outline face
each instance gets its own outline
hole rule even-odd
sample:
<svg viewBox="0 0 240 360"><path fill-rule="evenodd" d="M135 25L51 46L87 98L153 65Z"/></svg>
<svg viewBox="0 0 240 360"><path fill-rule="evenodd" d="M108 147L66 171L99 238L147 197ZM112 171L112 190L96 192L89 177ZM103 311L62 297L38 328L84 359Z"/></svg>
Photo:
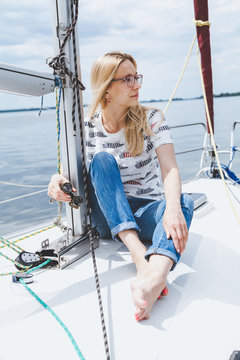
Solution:
<svg viewBox="0 0 240 360"><path fill-rule="evenodd" d="M108 89L108 95L110 99L111 104L117 105L122 107L126 107L134 106L138 105L139 91L141 87L136 80L133 86L130 88L124 80L117 81L112 81ZM117 72L114 77L114 79L120 79L128 75L136 76L137 72L134 66L130 60L124 60L120 65Z"/></svg>

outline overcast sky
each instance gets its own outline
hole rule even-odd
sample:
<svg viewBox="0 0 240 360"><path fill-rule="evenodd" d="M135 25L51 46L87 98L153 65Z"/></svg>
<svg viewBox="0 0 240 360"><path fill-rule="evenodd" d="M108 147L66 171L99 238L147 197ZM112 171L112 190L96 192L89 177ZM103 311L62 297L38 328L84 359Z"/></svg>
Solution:
<svg viewBox="0 0 240 360"><path fill-rule="evenodd" d="M195 33L193 5L193 0L149 0L145 1L133 0L80 0L79 19L79 39L81 59L82 79L86 87L84 94L84 102L89 103L91 94L89 82L90 70L93 62L102 53L113 50L120 50L132 54L138 62L138 71L144 75L144 81L141 93L140 100L165 99L169 98L177 81ZM53 55L53 43L51 17L51 0L34 1L30 0L1 0L0 23L0 62L12 64L27 68L50 72L51 71L45 63L47 58ZM213 71L214 93L240 91L240 0L209 0L209 12ZM189 97L201 95L201 90L196 53L195 47L190 62L176 97ZM0 109L37 106L41 103L39 98L26 98L0 93ZM54 96L46 96L45 104L54 105Z"/></svg>

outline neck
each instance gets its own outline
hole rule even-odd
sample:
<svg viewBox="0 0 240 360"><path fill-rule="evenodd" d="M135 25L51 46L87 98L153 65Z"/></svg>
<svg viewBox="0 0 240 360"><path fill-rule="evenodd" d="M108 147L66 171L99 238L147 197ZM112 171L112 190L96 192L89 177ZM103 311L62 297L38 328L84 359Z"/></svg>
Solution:
<svg viewBox="0 0 240 360"><path fill-rule="evenodd" d="M125 108L116 108L110 104L109 103L102 111L102 113L103 125L108 132L113 132L111 133L117 132L123 128L124 126L126 115L127 109Z"/></svg>

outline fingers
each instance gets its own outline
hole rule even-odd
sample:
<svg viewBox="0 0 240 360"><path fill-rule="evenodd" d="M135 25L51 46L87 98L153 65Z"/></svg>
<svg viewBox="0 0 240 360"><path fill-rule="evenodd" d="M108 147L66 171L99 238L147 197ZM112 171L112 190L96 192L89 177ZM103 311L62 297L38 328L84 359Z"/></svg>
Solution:
<svg viewBox="0 0 240 360"><path fill-rule="evenodd" d="M186 245L188 237L188 231L186 226L184 225L186 224L181 224L180 226L176 228L177 240L178 240L179 250L180 254L182 254L186 247Z"/></svg>
<svg viewBox="0 0 240 360"><path fill-rule="evenodd" d="M165 224L164 226L167 238L170 239L170 237L173 241L175 248L178 253L182 254L186 247L186 245L188 238L188 231L187 226L185 221L183 222L179 222L167 227Z"/></svg>
<svg viewBox="0 0 240 360"><path fill-rule="evenodd" d="M53 175L48 186L48 195L54 199L58 201L64 201L68 202L71 201L71 196L66 194L61 190L60 185L68 181L63 175L59 174L54 174L56 175Z"/></svg>
<svg viewBox="0 0 240 360"><path fill-rule="evenodd" d="M171 234L172 235L170 237L173 241L176 251L181 254L180 240L178 236L177 232L173 226L170 232Z"/></svg>

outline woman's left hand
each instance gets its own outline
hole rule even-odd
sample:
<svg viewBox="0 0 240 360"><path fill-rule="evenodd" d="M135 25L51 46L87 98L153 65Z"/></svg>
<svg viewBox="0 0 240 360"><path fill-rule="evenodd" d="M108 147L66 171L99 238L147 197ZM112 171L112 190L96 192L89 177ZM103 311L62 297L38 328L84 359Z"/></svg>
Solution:
<svg viewBox="0 0 240 360"><path fill-rule="evenodd" d="M172 208L166 207L163 218L163 225L168 239L172 239L174 243L174 245L177 251L181 254L182 254L185 249L188 238L188 231L186 222L180 206L175 208Z"/></svg>

